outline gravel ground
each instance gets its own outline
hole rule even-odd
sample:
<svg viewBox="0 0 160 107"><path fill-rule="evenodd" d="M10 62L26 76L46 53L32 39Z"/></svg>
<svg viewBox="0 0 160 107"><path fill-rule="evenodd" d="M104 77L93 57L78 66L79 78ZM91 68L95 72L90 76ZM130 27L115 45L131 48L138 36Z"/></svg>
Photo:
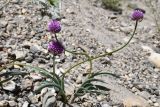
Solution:
<svg viewBox="0 0 160 107"><path fill-rule="evenodd" d="M61 14L65 17L61 20L63 29L59 36L65 47L71 50L80 50L82 47L92 55L100 54L104 51L109 50L123 44L129 37L134 27L134 22L129 19L132 9L127 6L135 4L140 7L143 7L146 11L145 17L143 21L139 23L138 29L136 35L128 47L120 51L112 56L103 58L95 61L93 72L102 71L109 71L119 75L122 77L116 80L112 77L100 77L109 83L107 86L118 92L117 94L113 91L108 92L108 96L94 96L90 97L90 94L82 97L88 99L77 107L99 107L100 105L103 107L120 107L125 100L133 97L138 99L137 96L143 99L141 102L144 107L145 103L149 103L149 107L160 107L160 70L153 64L149 62L147 52L142 49L142 46L149 46L159 52L160 42L159 44L160 37L156 34L155 25L149 10L144 4L143 0L139 1L125 0L122 7L123 12L116 12L104 9L97 0L62 0L62 7ZM37 66L44 67L50 70L52 66L51 57L47 51L47 45L51 34L47 30L47 24L50 19L50 16L45 15L41 5L38 5L28 2L28 0L11 0L7 6L0 10L0 66L9 62L16 56L20 62L31 64ZM0 87L0 107L9 104L9 107L41 107L42 103L41 94L34 95L33 90L38 86L40 81L45 78L32 72L31 74L23 77L19 76L12 79L9 83L5 85L3 91ZM76 85L81 83L81 79L85 78L81 75L86 73L88 68L88 64L83 64L78 68L77 68L67 77L66 81L73 83L68 85L67 90L71 91ZM59 63L57 67L57 72L61 72L84 57L67 54L56 58ZM25 68L21 68L18 66L14 66L2 71L2 72L9 71L19 71L26 72L31 70ZM6 2L5 0L0 0L0 7Z"/></svg>

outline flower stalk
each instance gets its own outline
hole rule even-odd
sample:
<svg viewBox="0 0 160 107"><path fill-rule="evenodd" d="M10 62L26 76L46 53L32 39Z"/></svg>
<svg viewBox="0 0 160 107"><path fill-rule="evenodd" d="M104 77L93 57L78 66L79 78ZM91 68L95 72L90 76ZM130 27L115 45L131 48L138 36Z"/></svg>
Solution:
<svg viewBox="0 0 160 107"><path fill-rule="evenodd" d="M93 63L91 61L95 60L99 58L104 57L108 55L112 55L112 54L121 50L124 48L130 43L134 36L138 25L138 20L137 20L135 25L134 30L130 38L127 43L126 43L119 48L114 50L111 52L105 52L104 54L93 57L91 57L88 59L84 61L82 61L74 65L67 70L66 71L63 76L64 76L68 73L74 68L86 62L90 61L90 64Z"/></svg>

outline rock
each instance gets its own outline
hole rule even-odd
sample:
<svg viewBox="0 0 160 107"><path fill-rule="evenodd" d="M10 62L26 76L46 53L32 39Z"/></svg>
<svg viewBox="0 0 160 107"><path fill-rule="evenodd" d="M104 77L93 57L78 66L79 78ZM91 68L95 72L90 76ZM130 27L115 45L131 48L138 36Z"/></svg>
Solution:
<svg viewBox="0 0 160 107"><path fill-rule="evenodd" d="M158 100L157 98L157 102L160 106L160 97Z"/></svg>
<svg viewBox="0 0 160 107"><path fill-rule="evenodd" d="M40 99L42 99L44 95L48 92L48 88L44 88L41 90L41 94L42 98Z"/></svg>
<svg viewBox="0 0 160 107"><path fill-rule="evenodd" d="M104 100L104 99L107 97L103 95L99 95L98 97L97 95L97 99L99 102Z"/></svg>
<svg viewBox="0 0 160 107"><path fill-rule="evenodd" d="M46 64L46 60L42 58L38 58L38 62L41 64Z"/></svg>
<svg viewBox="0 0 160 107"><path fill-rule="evenodd" d="M150 107L147 101L140 97L136 96L132 96L125 98L123 101L123 103L124 107Z"/></svg>
<svg viewBox="0 0 160 107"><path fill-rule="evenodd" d="M77 79L76 80L77 85L78 84L82 83L82 74L78 75Z"/></svg>
<svg viewBox="0 0 160 107"><path fill-rule="evenodd" d="M66 95L70 95L69 96L73 94L74 92L75 87L74 84L70 83L66 84L65 83L65 87Z"/></svg>
<svg viewBox="0 0 160 107"><path fill-rule="evenodd" d="M154 64L156 67L160 68L160 54L155 52L151 52L151 54L148 58L150 62Z"/></svg>
<svg viewBox="0 0 160 107"><path fill-rule="evenodd" d="M27 63L31 63L33 61L33 57L29 55L29 56L26 57L25 60Z"/></svg>
<svg viewBox="0 0 160 107"><path fill-rule="evenodd" d="M102 107L112 107L110 105L106 104L102 104Z"/></svg>
<svg viewBox="0 0 160 107"><path fill-rule="evenodd" d="M151 96L148 92L144 91L140 92L137 92L137 94L146 99L149 99Z"/></svg>
<svg viewBox="0 0 160 107"><path fill-rule="evenodd" d="M8 101L10 107L16 107L17 105L18 104L14 101Z"/></svg>
<svg viewBox="0 0 160 107"><path fill-rule="evenodd" d="M34 95L31 93L28 97L30 100L32 104L34 104L39 102L40 95Z"/></svg>
<svg viewBox="0 0 160 107"><path fill-rule="evenodd" d="M69 8L65 10L67 11L66 12L70 14L74 14L75 13L73 9Z"/></svg>
<svg viewBox="0 0 160 107"><path fill-rule="evenodd" d="M5 85L3 86L3 90L4 88L5 90L13 92L16 88L16 83L14 81L10 81Z"/></svg>
<svg viewBox="0 0 160 107"><path fill-rule="evenodd" d="M157 99L155 97L151 97L151 101L154 103L155 103Z"/></svg>
<svg viewBox="0 0 160 107"><path fill-rule="evenodd" d="M70 104L74 107L80 107L80 106L74 103L75 104Z"/></svg>
<svg viewBox="0 0 160 107"><path fill-rule="evenodd" d="M30 73L30 76L33 80L34 81L42 80L42 76L40 74L34 73Z"/></svg>
<svg viewBox="0 0 160 107"><path fill-rule="evenodd" d="M159 107L160 105L158 103L154 103L154 105L155 107Z"/></svg>
<svg viewBox="0 0 160 107"><path fill-rule="evenodd" d="M7 31L10 32L13 30L14 26L14 24L9 23L7 26Z"/></svg>
<svg viewBox="0 0 160 107"><path fill-rule="evenodd" d="M0 28L6 27L8 23L8 22L4 20L0 20Z"/></svg>
<svg viewBox="0 0 160 107"><path fill-rule="evenodd" d="M15 70L16 69L20 69L21 67L18 65L14 65Z"/></svg>
<svg viewBox="0 0 160 107"><path fill-rule="evenodd" d="M38 52L40 52L41 48L41 47L36 44L33 44L32 46L31 44L30 51L34 54Z"/></svg>
<svg viewBox="0 0 160 107"><path fill-rule="evenodd" d="M147 55L149 55L148 58L149 61L157 67L160 68L160 54L155 52L153 49L147 46L142 46L143 50L147 52Z"/></svg>
<svg viewBox="0 0 160 107"><path fill-rule="evenodd" d="M12 52L15 53L16 57L16 59L20 60L20 61L25 59L27 52L25 51L21 51L15 50L17 51Z"/></svg>
<svg viewBox="0 0 160 107"><path fill-rule="evenodd" d="M92 106L91 102L85 102L81 105L83 105L83 107L91 107Z"/></svg>
<svg viewBox="0 0 160 107"><path fill-rule="evenodd" d="M0 101L4 100L4 97L1 93L0 96Z"/></svg>
<svg viewBox="0 0 160 107"><path fill-rule="evenodd" d="M4 100L8 100L9 99L9 95L8 95L5 93L3 94Z"/></svg>
<svg viewBox="0 0 160 107"><path fill-rule="evenodd" d="M13 0L10 2L17 4L19 3L19 0Z"/></svg>
<svg viewBox="0 0 160 107"><path fill-rule="evenodd" d="M48 89L47 93L44 94L44 96L42 97L41 101L42 100L42 107L52 107L53 106L54 107L53 105L55 104L56 98L55 98L55 90L53 88L52 89ZM52 106L51 106L52 105Z"/></svg>
<svg viewBox="0 0 160 107"><path fill-rule="evenodd" d="M24 102L22 107L29 107L29 103L26 101Z"/></svg>
<svg viewBox="0 0 160 107"><path fill-rule="evenodd" d="M33 81L29 79L24 79L26 80L22 80L22 89L25 89L30 90L32 87Z"/></svg>
<svg viewBox="0 0 160 107"><path fill-rule="evenodd" d="M6 100L2 100L1 102L0 100L0 107L8 107L9 105L9 104Z"/></svg>
<svg viewBox="0 0 160 107"><path fill-rule="evenodd" d="M27 12L27 10L26 9L22 9L22 12L23 14Z"/></svg>

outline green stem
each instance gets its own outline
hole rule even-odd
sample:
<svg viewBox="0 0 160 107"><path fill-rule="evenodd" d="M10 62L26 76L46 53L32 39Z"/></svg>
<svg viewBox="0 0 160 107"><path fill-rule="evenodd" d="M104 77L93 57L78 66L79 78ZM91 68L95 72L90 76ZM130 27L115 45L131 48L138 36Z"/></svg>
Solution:
<svg viewBox="0 0 160 107"><path fill-rule="evenodd" d="M53 55L52 59L53 63L53 75L55 75L55 68L56 64L55 60L55 56Z"/></svg>
<svg viewBox="0 0 160 107"><path fill-rule="evenodd" d="M63 76L64 76L68 73L74 68L86 62L94 60L99 58L104 57L108 55L112 55L114 53L119 51L124 48L130 43L134 36L138 25L138 21L136 21L135 27L132 35L126 44L122 45L120 48L116 49L111 52L107 53L109 52L105 52L104 54L90 58L90 59L83 61L80 62L76 64L71 67L65 72Z"/></svg>
<svg viewBox="0 0 160 107"><path fill-rule="evenodd" d="M92 59L96 59L101 57L105 57L107 55L112 55L112 54L117 52L123 49L124 48L130 43L134 36L138 25L138 21L136 21L135 27L131 37L130 38L127 43L123 45L119 48L114 50L113 51L108 53L108 52L105 53L101 55L95 57Z"/></svg>
<svg viewBox="0 0 160 107"><path fill-rule="evenodd" d="M56 41L60 42L59 41L57 37L56 33L54 34L55 36Z"/></svg>
<svg viewBox="0 0 160 107"><path fill-rule="evenodd" d="M84 60L86 61L82 61L74 65L67 70L63 75L63 78L67 73L71 72L69 71L76 67L86 62L88 62L88 60Z"/></svg>
<svg viewBox="0 0 160 107"><path fill-rule="evenodd" d="M92 60L90 56L86 53L85 52L83 53L79 53L74 51L64 50L70 53L78 55L79 54L80 55L84 55L88 58L90 65L89 74L91 74L92 70Z"/></svg>

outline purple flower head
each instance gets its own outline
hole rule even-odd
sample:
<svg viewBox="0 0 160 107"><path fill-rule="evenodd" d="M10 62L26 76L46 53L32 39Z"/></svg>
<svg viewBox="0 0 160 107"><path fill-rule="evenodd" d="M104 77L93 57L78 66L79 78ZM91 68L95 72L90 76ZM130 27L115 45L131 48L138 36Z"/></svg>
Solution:
<svg viewBox="0 0 160 107"><path fill-rule="evenodd" d="M59 33L61 30L61 25L59 21L53 19L53 20L49 22L48 27L48 31L54 33Z"/></svg>
<svg viewBox="0 0 160 107"><path fill-rule="evenodd" d="M144 14L145 14L145 10L137 8L136 8L132 14L131 19L135 21L139 21L143 20Z"/></svg>
<svg viewBox="0 0 160 107"><path fill-rule="evenodd" d="M53 40L49 43L48 47L48 51L55 55L62 54L64 51L64 47L61 43L61 42Z"/></svg>
<svg viewBox="0 0 160 107"><path fill-rule="evenodd" d="M144 13L145 15L145 10L140 8L136 8L133 10L138 10Z"/></svg>

